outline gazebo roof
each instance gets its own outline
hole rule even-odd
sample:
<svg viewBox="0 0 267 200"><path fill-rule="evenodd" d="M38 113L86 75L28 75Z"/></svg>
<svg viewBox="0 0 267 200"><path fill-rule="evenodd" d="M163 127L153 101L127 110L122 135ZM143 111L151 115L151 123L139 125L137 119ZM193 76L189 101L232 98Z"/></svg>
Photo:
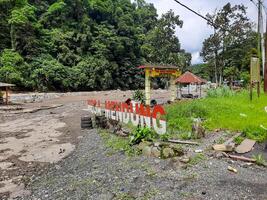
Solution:
<svg viewBox="0 0 267 200"><path fill-rule="evenodd" d="M16 85L7 83L0 82L0 87L14 87Z"/></svg>
<svg viewBox="0 0 267 200"><path fill-rule="evenodd" d="M193 84L202 84L208 82L204 79L203 79L188 71L186 72L176 80L176 83Z"/></svg>

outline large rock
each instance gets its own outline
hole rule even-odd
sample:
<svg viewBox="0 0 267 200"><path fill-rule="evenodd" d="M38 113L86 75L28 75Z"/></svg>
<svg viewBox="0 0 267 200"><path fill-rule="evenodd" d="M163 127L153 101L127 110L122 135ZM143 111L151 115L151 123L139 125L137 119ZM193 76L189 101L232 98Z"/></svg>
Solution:
<svg viewBox="0 0 267 200"><path fill-rule="evenodd" d="M139 143L137 147L139 149L137 150L143 151L144 148L151 145L151 143L146 141L142 141L144 142Z"/></svg>
<svg viewBox="0 0 267 200"><path fill-rule="evenodd" d="M158 158L162 155L161 154L160 150L156 147L152 147L151 151L152 155L153 156Z"/></svg>
<svg viewBox="0 0 267 200"><path fill-rule="evenodd" d="M175 154L174 150L171 148L167 147L168 148L164 148L162 151L162 156L165 158L169 158L174 156Z"/></svg>
<svg viewBox="0 0 267 200"><path fill-rule="evenodd" d="M152 154L152 148L149 146L147 146L143 148L142 152L144 156L150 157Z"/></svg>

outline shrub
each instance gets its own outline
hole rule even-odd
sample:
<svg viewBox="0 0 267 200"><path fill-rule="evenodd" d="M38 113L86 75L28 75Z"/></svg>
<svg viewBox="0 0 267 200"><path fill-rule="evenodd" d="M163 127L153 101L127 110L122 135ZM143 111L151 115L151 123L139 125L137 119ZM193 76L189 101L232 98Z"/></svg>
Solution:
<svg viewBox="0 0 267 200"><path fill-rule="evenodd" d="M227 86L223 86L225 87L221 87L214 89L212 89L208 90L207 95L209 97L215 98L218 97L228 97L236 95L234 94L236 93Z"/></svg>
<svg viewBox="0 0 267 200"><path fill-rule="evenodd" d="M141 103L145 103L145 96L144 92L140 90L136 90L133 95L133 100L140 101Z"/></svg>
<svg viewBox="0 0 267 200"><path fill-rule="evenodd" d="M253 155L253 159L257 160L256 161L256 164L260 166L267 166L267 163L262 154L257 154L259 155Z"/></svg>
<svg viewBox="0 0 267 200"><path fill-rule="evenodd" d="M258 141L259 142L264 142L267 138L267 131L259 127L249 126L243 130L243 132L246 138L247 138Z"/></svg>
<svg viewBox="0 0 267 200"><path fill-rule="evenodd" d="M143 140L150 141L158 137L158 135L152 130L148 128L147 127L143 128L138 127L132 134L130 137L130 143L131 145L138 144Z"/></svg>

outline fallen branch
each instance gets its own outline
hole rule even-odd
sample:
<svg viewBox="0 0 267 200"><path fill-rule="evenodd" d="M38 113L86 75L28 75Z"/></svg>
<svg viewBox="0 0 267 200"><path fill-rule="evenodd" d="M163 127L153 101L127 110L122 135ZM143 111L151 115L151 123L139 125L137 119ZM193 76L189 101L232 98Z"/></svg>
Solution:
<svg viewBox="0 0 267 200"><path fill-rule="evenodd" d="M232 155L228 154L229 158L236 160L240 160L246 162L256 162L256 159L248 158L249 157L240 156Z"/></svg>
<svg viewBox="0 0 267 200"><path fill-rule="evenodd" d="M184 144L195 145L199 145L199 143L190 141L176 140L169 140L167 141L171 143Z"/></svg>

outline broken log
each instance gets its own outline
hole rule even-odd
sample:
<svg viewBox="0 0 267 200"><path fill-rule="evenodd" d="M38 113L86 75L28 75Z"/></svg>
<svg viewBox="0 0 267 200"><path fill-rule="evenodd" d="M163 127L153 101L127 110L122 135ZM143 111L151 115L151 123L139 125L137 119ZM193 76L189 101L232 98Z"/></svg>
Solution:
<svg viewBox="0 0 267 200"><path fill-rule="evenodd" d="M190 141L178 140L170 140L169 138L168 142L172 143L183 144L195 145L199 145L199 143Z"/></svg>

